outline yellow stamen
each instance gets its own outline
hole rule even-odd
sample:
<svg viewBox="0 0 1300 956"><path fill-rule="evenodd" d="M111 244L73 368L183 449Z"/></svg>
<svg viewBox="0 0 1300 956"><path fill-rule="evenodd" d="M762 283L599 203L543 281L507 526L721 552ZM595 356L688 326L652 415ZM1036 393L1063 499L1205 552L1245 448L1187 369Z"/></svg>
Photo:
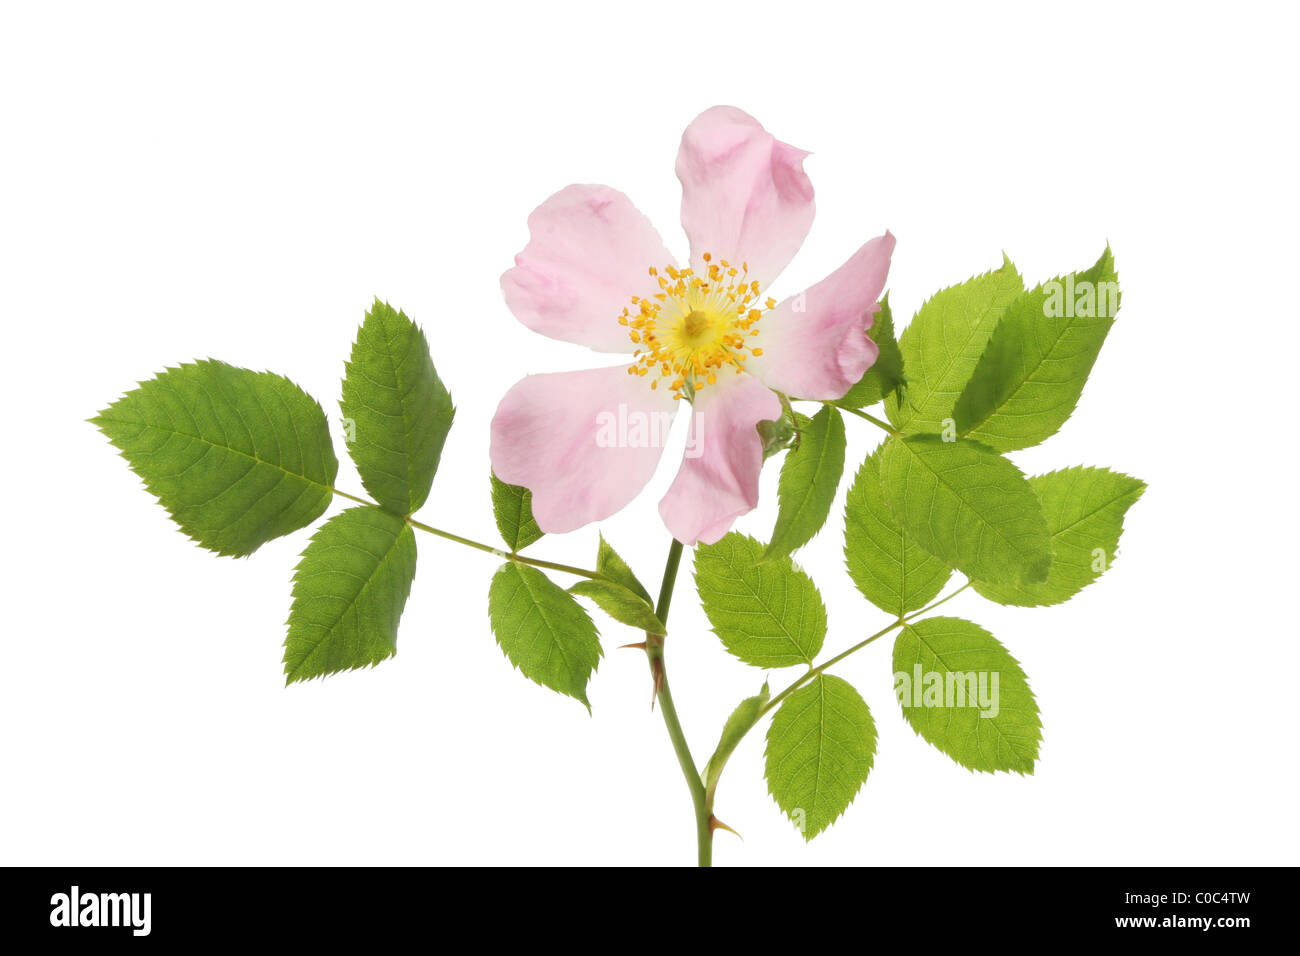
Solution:
<svg viewBox="0 0 1300 956"><path fill-rule="evenodd" d="M760 300L760 283L749 278L747 264L738 270L725 259L714 263L712 254L705 252L701 257L705 265L700 276L692 268L680 269L668 264L662 271L651 266L649 274L656 278L661 291L651 298L635 297L618 321L628 327L630 339L639 346L631 373L642 377L654 373L650 383L653 390L662 378L675 399L692 396L698 389L718 383L716 370L728 365L741 372L748 357L761 355L761 349L746 345L747 337L758 335L756 325L764 312L776 305L773 299Z"/></svg>

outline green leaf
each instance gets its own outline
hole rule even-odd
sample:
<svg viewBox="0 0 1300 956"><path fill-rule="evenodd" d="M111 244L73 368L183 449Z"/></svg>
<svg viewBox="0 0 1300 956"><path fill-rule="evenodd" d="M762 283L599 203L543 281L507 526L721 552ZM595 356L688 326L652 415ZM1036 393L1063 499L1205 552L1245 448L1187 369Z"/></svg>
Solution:
<svg viewBox="0 0 1300 956"><path fill-rule="evenodd" d="M286 684L375 664L395 654L399 621L411 589L416 567L416 544L412 530L402 518L373 506L350 508L331 518L314 534L295 571L292 603L284 649Z"/></svg>
<svg viewBox="0 0 1300 956"><path fill-rule="evenodd" d="M271 373L250 371L211 359L170 368L122 397L91 420L108 437L185 533L204 547L223 555L246 556L268 541L308 525L327 510L339 464L332 450L326 418L319 404L289 380Z"/></svg>
<svg viewBox="0 0 1300 956"><path fill-rule="evenodd" d="M835 496L843 470L846 445L845 427L840 412L830 405L824 405L802 431L797 447L788 452L782 466L778 490L779 509L775 527L763 559L789 555L812 539L825 523Z"/></svg>
<svg viewBox="0 0 1300 956"><path fill-rule="evenodd" d="M727 761L745 735L751 730L760 719L770 698L770 690L766 681L759 694L745 699L739 704L725 722L716 748L706 765L703 776L710 791L714 789Z"/></svg>
<svg viewBox="0 0 1300 956"><path fill-rule="evenodd" d="M652 598L647 590L636 577L630 567L607 542L602 533L599 538L597 565L597 571L638 596L648 604L653 604Z"/></svg>
<svg viewBox="0 0 1300 956"><path fill-rule="evenodd" d="M867 335L877 344L879 352L877 359L860 380L844 396L832 403L843 407L862 408L880 402L906 385L904 358L896 337L887 293L880 303L880 308Z"/></svg>
<svg viewBox="0 0 1300 956"><path fill-rule="evenodd" d="M917 544L970 577L1005 584L1046 580L1051 562L1051 540L1038 498L1020 470L1009 461L977 443L963 440L948 443L935 436L913 436L904 440L889 438L881 450L882 493L899 525Z"/></svg>
<svg viewBox="0 0 1300 956"><path fill-rule="evenodd" d="M766 773L769 791L780 807L795 824L809 841L838 818L850 804L871 770L876 746L876 730L868 706L853 687L841 678L822 674L792 693L775 713L767 734Z"/></svg>
<svg viewBox="0 0 1300 956"><path fill-rule="evenodd" d="M568 589L570 593L587 597L618 622L658 635L666 635L666 627L655 614L650 595L626 563L601 535L596 570L606 578L582 580Z"/></svg>
<svg viewBox="0 0 1300 956"><path fill-rule="evenodd" d="M602 653L596 628L585 611L574 598L533 567L509 561L497 571L491 583L489 593L489 614L496 639L509 660L527 677L541 685L579 700L591 710L585 689Z"/></svg>
<svg viewBox="0 0 1300 956"><path fill-rule="evenodd" d="M1004 257L1003 267L938 292L921 307L898 341L907 372L907 389L893 394L886 403L886 413L891 423L905 433L945 431L944 420L951 418L956 401L969 380L994 331L1009 305L1023 292L1023 282L1012 263Z"/></svg>
<svg viewBox="0 0 1300 956"><path fill-rule="evenodd" d="M861 593L875 605L890 614L900 617L925 605L937 596L951 575L951 568L919 545L901 529L886 503L881 489L880 466L882 450L878 448L861 466L846 498L845 555L848 572Z"/></svg>
<svg viewBox="0 0 1300 956"><path fill-rule="evenodd" d="M1047 579L1040 583L1011 586L974 581L974 589L988 599L1004 605L1043 606L1062 603L1096 580L1114 562L1126 512L1142 495L1147 485L1141 480L1101 468L1075 467L1029 478L1030 483L1040 499L1052 539L1054 557Z"/></svg>
<svg viewBox="0 0 1300 956"><path fill-rule="evenodd" d="M511 552L516 553L544 536L533 516L531 509L531 493L527 488L503 483L493 473L491 481L493 512L498 529Z"/></svg>
<svg viewBox="0 0 1300 956"><path fill-rule="evenodd" d="M953 415L958 433L1003 452L1034 446L1056 433L1074 410L1119 306L1118 281L1109 247L1092 269L1048 282L1011 303L955 407Z"/></svg>
<svg viewBox="0 0 1300 956"><path fill-rule="evenodd" d="M725 648L743 662L759 667L780 668L802 663L810 665L823 643L826 631L826 611L814 582L787 557L760 562L763 548L755 539L732 532L713 545L698 545L695 556L695 576L697 588L706 615Z"/></svg>
<svg viewBox="0 0 1300 956"><path fill-rule="evenodd" d="M368 493L382 506L402 516L416 512L426 501L454 415L451 397L436 373L424 333L400 311L377 299L360 327L343 380L341 409L349 422L348 449Z"/></svg>
<svg viewBox="0 0 1300 956"><path fill-rule="evenodd" d="M615 620L631 627L659 635L666 635L666 627L655 614L651 605L634 592L614 582L602 580L583 580L567 589L570 593L588 598Z"/></svg>
<svg viewBox="0 0 1300 956"><path fill-rule="evenodd" d="M908 625L898 634L893 653L896 692L906 720L921 737L967 769L989 772L1010 771L1032 775L1041 737L1041 724L1035 700L1021 666L993 636L973 622L951 617L932 617Z"/></svg>

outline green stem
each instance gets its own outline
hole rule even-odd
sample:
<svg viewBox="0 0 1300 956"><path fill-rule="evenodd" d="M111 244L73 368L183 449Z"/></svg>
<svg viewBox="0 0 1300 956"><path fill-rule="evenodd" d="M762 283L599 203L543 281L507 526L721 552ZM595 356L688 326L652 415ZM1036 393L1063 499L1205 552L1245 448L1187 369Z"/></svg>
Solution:
<svg viewBox="0 0 1300 956"><path fill-rule="evenodd" d="M670 608L675 582L684 548L681 542L674 539L667 558L656 608L656 615L662 623L666 623L668 612Z"/></svg>
<svg viewBox="0 0 1300 956"><path fill-rule="evenodd" d="M652 676L657 689L657 700L676 755L689 789L696 816L697 858L698 866L711 866L712 850L712 815L704 784L689 749L671 693L664 657L664 637L647 633L646 648ZM656 608L656 616L666 624L676 578L683 551L682 543L674 539L668 555Z"/></svg>
<svg viewBox="0 0 1300 956"><path fill-rule="evenodd" d="M370 506L374 506L374 502L368 500L351 494L336 488L330 488L333 494L364 505Z"/></svg>
<svg viewBox="0 0 1300 956"><path fill-rule="evenodd" d="M964 585L940 599L910 615L902 616L886 627L819 665L812 667L792 684L773 697L763 709L762 713L766 714L796 690L837 663L869 645L879 638L931 611L955 597L971 585L968 580Z"/></svg>
<svg viewBox="0 0 1300 956"><path fill-rule="evenodd" d="M597 572L526 556L511 552L431 526L408 516L404 519L411 527L466 546L471 548L519 563L571 574L591 579L603 579L604 575ZM334 494L363 505L377 507L376 503L337 489L331 489Z"/></svg>
<svg viewBox="0 0 1300 956"><path fill-rule="evenodd" d="M835 406L843 411L848 412L874 424L890 434L895 436L901 434L898 430L888 423L862 410L843 406Z"/></svg>

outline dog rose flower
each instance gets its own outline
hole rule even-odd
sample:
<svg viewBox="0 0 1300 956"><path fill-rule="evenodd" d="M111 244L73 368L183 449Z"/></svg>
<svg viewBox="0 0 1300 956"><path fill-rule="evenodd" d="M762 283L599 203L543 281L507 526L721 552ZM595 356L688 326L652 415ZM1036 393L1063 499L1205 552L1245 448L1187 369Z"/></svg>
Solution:
<svg viewBox="0 0 1300 956"><path fill-rule="evenodd" d="M717 542L740 516L756 507L763 449L756 424L782 416L778 392L804 399L831 400L842 397L876 360L878 350L868 335L896 241L889 232L866 243L827 279L778 304L765 291L794 256L810 229L814 214L813 188L801 165L807 153L777 140L754 119L735 107L718 106L701 113L684 131L675 167L683 189L681 220L690 244L690 264L680 268L649 221L622 192L598 185L571 185L547 199L529 217L530 241L500 280L507 304L519 321L536 332L603 352L632 354L631 365L527 376L503 397L491 425L491 464L499 480L531 489L534 518L543 532L562 533L611 516L629 503L652 477L661 456L663 432L684 399L693 407L688 451L658 510L672 536L687 545Z"/></svg>

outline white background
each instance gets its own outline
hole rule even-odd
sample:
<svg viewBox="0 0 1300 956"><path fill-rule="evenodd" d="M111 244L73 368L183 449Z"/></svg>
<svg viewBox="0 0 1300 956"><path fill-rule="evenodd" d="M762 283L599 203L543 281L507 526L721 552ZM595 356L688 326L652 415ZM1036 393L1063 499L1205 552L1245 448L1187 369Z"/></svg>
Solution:
<svg viewBox="0 0 1300 956"><path fill-rule="evenodd" d="M504 308L496 281L526 240L525 216L568 182L604 182L626 191L683 254L673 162L682 127L710 104L737 104L785 141L806 149L820 209L810 237L774 293L803 289L887 227L899 237L889 284L899 324L935 289L996 265L1004 248L1030 282L1091 264L1109 240L1121 274L1125 303L1076 414L1055 439L1014 457L1030 473L1086 462L1137 474L1151 487L1128 517L1121 559L1099 583L1059 609L1001 609L968 592L944 608L988 626L1022 662L1040 702L1046 734L1034 777L971 775L914 736L893 702L887 641L842 666L873 708L881 741L870 781L841 821L807 847L765 793L761 732L745 740L721 785L717 813L746 837L718 836L718 864L1295 863L1297 617L1295 609L1296 91L1294 11L1283 6L1088 4L1077 8L800 3L522 5L6 5L0 20L0 301L4 322L4 647L0 665L0 862L53 864L690 863L694 854L690 805L651 694L643 655L615 649L638 635L603 625L606 655L590 689L594 715L515 673L494 643L484 609L494 559L421 535L419 571L395 658L377 668L285 689L279 665L291 574L306 533L269 544L247 561L218 558L187 541L85 418L163 366L205 355L290 376L335 412L342 364L363 311L378 293L422 323L460 410L424 520L492 542L486 430L497 400L519 376L609 361L527 332ZM704 761L729 710L764 677L725 654L696 604L687 560L673 610L668 662L695 757ZM834 651L885 624L843 573L839 513L799 559L822 586ZM674 469L666 466L634 505L602 527L645 580L656 584L668 541L654 508ZM590 565L595 527L533 546L537 556ZM775 466L764 472L762 506L737 527L765 538L774 517ZM878 438L867 423L849 419L851 469ZM343 453L340 486L361 490Z"/></svg>

